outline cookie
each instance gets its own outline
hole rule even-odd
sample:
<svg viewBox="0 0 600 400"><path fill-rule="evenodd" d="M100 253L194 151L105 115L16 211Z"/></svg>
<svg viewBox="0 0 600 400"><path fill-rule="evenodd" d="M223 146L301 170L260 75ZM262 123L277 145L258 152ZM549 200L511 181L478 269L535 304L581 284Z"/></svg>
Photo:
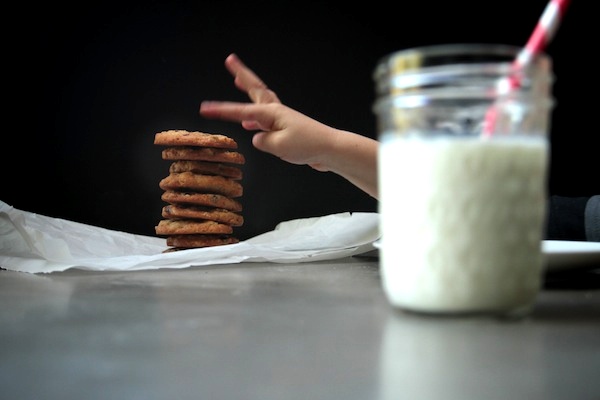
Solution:
<svg viewBox="0 0 600 400"><path fill-rule="evenodd" d="M156 134L155 137L154 144L168 146L194 146L220 148L233 149L237 149L237 142L233 139L224 135L207 133L203 132L182 130L167 130Z"/></svg>
<svg viewBox="0 0 600 400"><path fill-rule="evenodd" d="M170 174L159 182L160 188L164 190L187 190L202 193L215 193L224 195L228 197L234 198L242 196L243 192L243 186L238 182L234 180L220 176L196 174L189 172L181 172L183 173Z"/></svg>
<svg viewBox="0 0 600 400"><path fill-rule="evenodd" d="M217 235L199 234L197 235L193 234L191 235L176 235L168 236L166 240L167 242L167 246L173 246L173 248L178 249L195 248L217 246L238 243L239 239L229 235Z"/></svg>
<svg viewBox="0 0 600 400"><path fill-rule="evenodd" d="M216 221L217 222L232 226L239 226L243 225L244 220L242 216L229 210L210 207L192 206L181 206L170 204L162 208L162 216L167 219L195 219Z"/></svg>
<svg viewBox="0 0 600 400"><path fill-rule="evenodd" d="M165 160L194 160L216 162L221 162L235 164L245 164L245 157L240 153L236 151L219 148L185 146L176 146L174 147L168 147L162 151L162 158Z"/></svg>
<svg viewBox="0 0 600 400"><path fill-rule="evenodd" d="M241 212L243 208L242 204L240 202L220 194L212 194L198 193L186 191L181 191L167 190L161 195L161 199L166 202L171 204L192 205L196 205L219 208L237 212Z"/></svg>
<svg viewBox="0 0 600 400"><path fill-rule="evenodd" d="M230 234L234 231L231 226L214 221L174 220L169 219L159 220L159 224L155 227L156 235L173 235L196 234Z"/></svg>
<svg viewBox="0 0 600 400"><path fill-rule="evenodd" d="M217 162L211 162L188 160L179 160L173 162L170 167L169 172L172 173L191 172L199 174L220 175L231 179L238 180L242 179L243 174L241 169L237 167Z"/></svg>

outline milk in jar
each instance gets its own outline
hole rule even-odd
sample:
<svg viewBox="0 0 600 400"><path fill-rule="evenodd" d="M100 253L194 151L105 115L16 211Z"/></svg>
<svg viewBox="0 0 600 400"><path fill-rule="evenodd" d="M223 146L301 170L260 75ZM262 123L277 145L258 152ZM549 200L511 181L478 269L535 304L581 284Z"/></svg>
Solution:
<svg viewBox="0 0 600 400"><path fill-rule="evenodd" d="M382 138L379 161L382 181L380 199L382 246L381 261L383 286L390 303L408 309L427 312L514 311L528 307L534 300L541 282L542 256L540 251L542 227L544 223L546 194L545 179L548 150L547 140L534 137L513 137L489 140L478 138L403 139L393 134Z"/></svg>

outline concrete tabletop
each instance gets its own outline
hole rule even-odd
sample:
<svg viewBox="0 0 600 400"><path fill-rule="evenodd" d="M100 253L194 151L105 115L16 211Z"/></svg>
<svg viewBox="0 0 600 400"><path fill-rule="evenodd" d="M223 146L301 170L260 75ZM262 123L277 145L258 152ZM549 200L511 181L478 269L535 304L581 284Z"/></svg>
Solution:
<svg viewBox="0 0 600 400"><path fill-rule="evenodd" d="M0 398L5 399L321 399L529 399L600 399L600 287L595 271L582 271L572 283L556 275L539 295L533 314L521 320L504 320L491 317L438 317L413 314L391 308L382 292L377 259L353 257L331 261L294 264L252 263L132 272L93 272L74 269L45 275L0 270Z"/></svg>

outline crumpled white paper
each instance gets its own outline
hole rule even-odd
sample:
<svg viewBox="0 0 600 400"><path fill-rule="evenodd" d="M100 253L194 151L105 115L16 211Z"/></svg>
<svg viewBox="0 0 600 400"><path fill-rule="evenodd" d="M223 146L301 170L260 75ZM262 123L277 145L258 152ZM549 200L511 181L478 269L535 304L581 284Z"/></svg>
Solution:
<svg viewBox="0 0 600 400"><path fill-rule="evenodd" d="M379 217L377 213L366 213L362 212L333 214L325 216L293 220L280 223L274 230L235 244L164 253L167 241L163 238L138 235L97 227L62 219L45 216L20 210L0 201L0 266L5 269L32 273L47 273L74 268L89 270L111 270L116 271L171 268L247 262L275 262L280 263L317 261L340 258L364 253L375 249L373 244L379 237Z"/></svg>

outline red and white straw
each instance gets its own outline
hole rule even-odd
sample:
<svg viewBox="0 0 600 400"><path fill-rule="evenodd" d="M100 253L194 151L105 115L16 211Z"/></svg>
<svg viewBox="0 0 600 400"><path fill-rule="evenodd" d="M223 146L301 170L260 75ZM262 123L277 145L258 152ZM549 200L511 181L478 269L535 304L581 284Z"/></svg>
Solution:
<svg viewBox="0 0 600 400"><path fill-rule="evenodd" d="M520 67L529 64L534 56L544 50L547 45L553 38L571 0L550 0L545 9L533 32L525 46L518 55L515 61L515 66Z"/></svg>
<svg viewBox="0 0 600 400"><path fill-rule="evenodd" d="M527 66L536 55L543 51L553 38L571 0L550 0L543 12L534 30L528 40L525 46L519 53L513 63L513 74L509 77L507 89L515 89L521 84L514 72L522 69ZM488 112L484 126L484 135L489 136L492 132L495 124L496 114L495 109L493 106Z"/></svg>

